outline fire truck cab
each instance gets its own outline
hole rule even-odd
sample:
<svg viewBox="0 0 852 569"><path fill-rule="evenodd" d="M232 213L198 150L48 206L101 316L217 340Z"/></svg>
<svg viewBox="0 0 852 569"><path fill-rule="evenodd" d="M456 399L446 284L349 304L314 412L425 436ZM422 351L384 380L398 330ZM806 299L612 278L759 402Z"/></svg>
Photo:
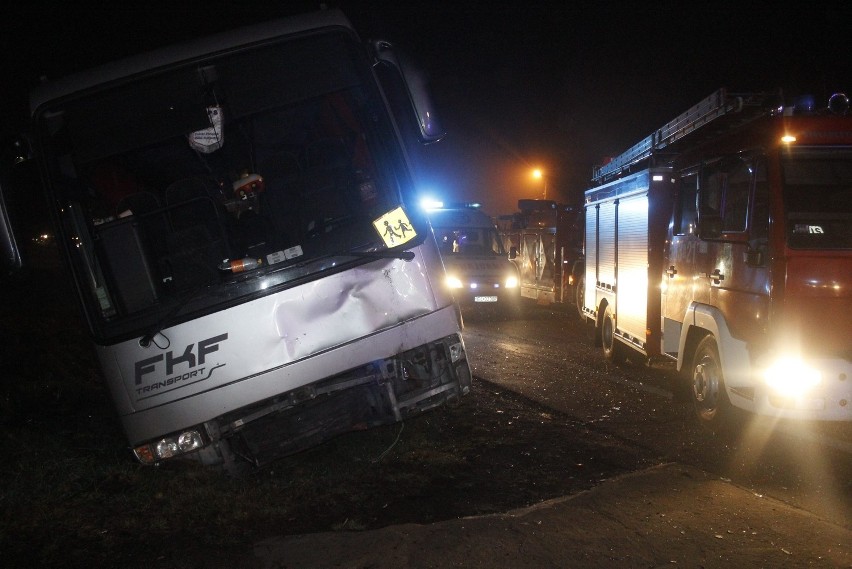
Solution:
<svg viewBox="0 0 852 569"><path fill-rule="evenodd" d="M585 285L582 296L582 312L596 326L595 340L614 361L628 356L673 358L687 386L700 422L714 429L729 427L740 410L779 418L852 421L852 291L852 123L846 95L835 94L826 106L785 106L775 93L733 94L722 88L595 172L592 186L585 193Z"/></svg>

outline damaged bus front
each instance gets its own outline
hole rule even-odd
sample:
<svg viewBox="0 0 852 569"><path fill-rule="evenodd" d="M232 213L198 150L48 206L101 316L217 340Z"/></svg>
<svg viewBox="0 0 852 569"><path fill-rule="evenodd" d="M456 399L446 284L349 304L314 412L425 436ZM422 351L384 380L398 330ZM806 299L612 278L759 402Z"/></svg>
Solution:
<svg viewBox="0 0 852 569"><path fill-rule="evenodd" d="M234 31L136 57L40 86L32 95L32 156L40 164L62 254L67 261L112 396L134 455L145 464L183 456L232 469L246 463L257 465L319 443L341 432L399 421L468 393L471 384L457 308L442 284L442 263L427 221L415 203L410 147L441 137L420 79L387 42L361 42L342 13L329 10Z"/></svg>

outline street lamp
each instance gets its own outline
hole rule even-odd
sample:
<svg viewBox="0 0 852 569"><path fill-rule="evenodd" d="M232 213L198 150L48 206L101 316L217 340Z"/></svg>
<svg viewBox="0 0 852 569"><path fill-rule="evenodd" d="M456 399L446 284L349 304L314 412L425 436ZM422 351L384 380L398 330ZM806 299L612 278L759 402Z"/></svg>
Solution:
<svg viewBox="0 0 852 569"><path fill-rule="evenodd" d="M537 179L541 179L543 182L543 199L546 200L547 188L547 182L543 172L539 169L533 169L532 176Z"/></svg>

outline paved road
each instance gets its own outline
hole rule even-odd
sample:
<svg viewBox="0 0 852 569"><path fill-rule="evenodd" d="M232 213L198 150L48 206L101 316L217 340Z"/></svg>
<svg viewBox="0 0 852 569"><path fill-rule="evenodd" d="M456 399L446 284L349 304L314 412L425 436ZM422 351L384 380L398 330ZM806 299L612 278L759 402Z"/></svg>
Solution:
<svg viewBox="0 0 852 569"><path fill-rule="evenodd" d="M846 526L852 518L852 430L849 424L808 424L762 420L752 422L737 440L726 440L709 435L691 421L689 405L674 396L676 377L671 364L656 364L652 368L629 363L620 367L606 362L592 343L592 328L582 323L571 310L534 307L522 319L510 320L466 314L465 319L465 340L475 375L515 391L605 431L615 434L663 462L674 461L695 466L731 480L761 495L768 495Z"/></svg>
<svg viewBox="0 0 852 569"><path fill-rule="evenodd" d="M456 519L427 525L405 524L364 532L330 532L268 539L254 545L252 567L324 567L417 569L453 567L475 568L508 567L518 568L563 567L603 568L698 567L709 569L736 567L852 568L851 477L848 429L760 423L738 441L724 441L705 435L692 421L688 406L674 397L674 370L664 367L612 366L593 350L588 332L572 313L539 309L516 321L466 318L466 346L478 379L498 384L572 416L592 430L608 433L659 464L604 481L589 491L501 514Z"/></svg>

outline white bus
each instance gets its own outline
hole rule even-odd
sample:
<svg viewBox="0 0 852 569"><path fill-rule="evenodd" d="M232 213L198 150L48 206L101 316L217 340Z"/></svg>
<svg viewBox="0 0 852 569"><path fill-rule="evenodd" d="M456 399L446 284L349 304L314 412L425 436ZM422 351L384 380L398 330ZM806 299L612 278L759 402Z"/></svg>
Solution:
<svg viewBox="0 0 852 569"><path fill-rule="evenodd" d="M438 140L441 134L420 77L388 41L362 42L342 12L326 10L220 34L123 60L39 86L31 95L30 157L38 162L58 240L129 443L139 461L148 465L182 457L237 471L307 448L346 431L399 421L469 393L471 376L461 335L461 315L443 281L441 259L426 217L415 205L410 147ZM19 262L6 214L1 220L7 261Z"/></svg>

